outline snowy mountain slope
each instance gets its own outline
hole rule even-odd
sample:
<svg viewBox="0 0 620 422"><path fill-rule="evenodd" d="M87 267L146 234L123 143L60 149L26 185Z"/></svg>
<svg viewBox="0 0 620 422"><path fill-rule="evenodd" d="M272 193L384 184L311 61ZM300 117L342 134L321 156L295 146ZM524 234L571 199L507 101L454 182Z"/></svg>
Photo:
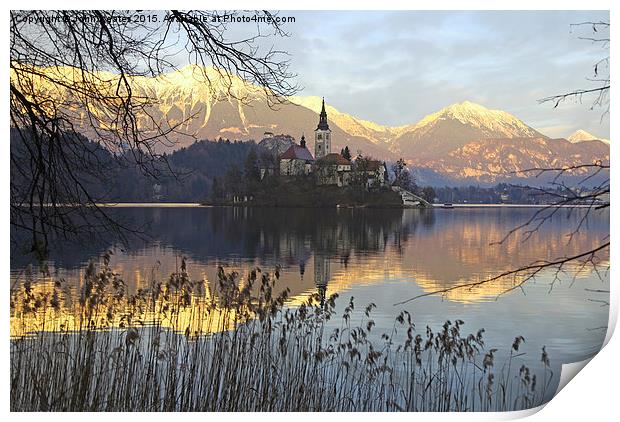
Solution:
<svg viewBox="0 0 620 422"><path fill-rule="evenodd" d="M609 159L609 146L601 142L583 142L597 137L589 134L578 132L568 140L551 140L515 116L501 110L492 110L468 101L451 105L428 115L416 123L397 127L385 126L350 115L331 106L327 95L327 113L333 141L332 151L338 151L347 145L354 156L359 152L384 160L392 160L401 157L414 166L430 170L444 177L455 180L498 181L503 173L515 172L535 165L570 164ZM262 90L236 77L221 74L213 69L188 66L154 78L134 77L130 79L136 95L150 98L153 103L147 110L150 117L142 116L139 120L139 127L147 133L155 123L163 128L180 125L176 130L187 135L172 133L170 137L176 144L159 146L168 151L189 145L195 138L214 140L220 138L260 141L265 138L265 132L290 135L298 140L305 133L309 151L314 151L313 131L316 127L321 104L321 97L291 97L289 102L270 107ZM63 99L58 103L73 112L78 125L82 122L86 136L96 137L86 124L85 113L77 107L71 81L75 76L75 68L45 69L67 80L65 87L49 86L43 78L34 83L47 97ZM118 76L102 72L93 77L115 89ZM97 123L104 129L109 118L99 110L92 108Z"/></svg>
<svg viewBox="0 0 620 422"><path fill-rule="evenodd" d="M332 121L346 132L352 135L364 137L377 144L388 144L396 137L405 131L408 126L391 127L382 125L347 114L340 111L326 103L326 109L330 121ZM315 96L308 96L304 97L298 96L290 97L291 102L307 108L318 114L320 112L322 104L322 98Z"/></svg>
<svg viewBox="0 0 620 422"><path fill-rule="evenodd" d="M415 155L422 156L433 155L439 152L446 153L462 146L470 141L492 138L514 138L518 137L533 138L544 136L514 116L504 111L492 110L471 102L466 101L461 103L453 104L425 117L395 139L392 145L392 150L403 155Z"/></svg>
<svg viewBox="0 0 620 422"><path fill-rule="evenodd" d="M575 132L566 138L569 142L574 143L584 142L591 141L595 141L597 140L609 145L610 141L607 139L601 138L591 134L585 131L580 129Z"/></svg>

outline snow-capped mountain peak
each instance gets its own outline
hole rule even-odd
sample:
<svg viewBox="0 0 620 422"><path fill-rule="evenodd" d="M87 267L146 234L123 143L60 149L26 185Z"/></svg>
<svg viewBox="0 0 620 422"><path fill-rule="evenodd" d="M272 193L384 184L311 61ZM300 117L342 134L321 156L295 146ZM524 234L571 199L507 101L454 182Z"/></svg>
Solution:
<svg viewBox="0 0 620 422"><path fill-rule="evenodd" d="M579 129L568 137L567 140L572 143L577 143L581 142L598 140L604 143L609 144L609 140L598 137L584 130Z"/></svg>
<svg viewBox="0 0 620 422"><path fill-rule="evenodd" d="M414 130L435 126L440 120L455 120L467 126L478 129L495 137L504 137L508 138L521 137L535 137L541 135L530 127L514 116L504 111L489 109L481 105L468 101L464 101L460 103L455 103L425 117L414 126Z"/></svg>

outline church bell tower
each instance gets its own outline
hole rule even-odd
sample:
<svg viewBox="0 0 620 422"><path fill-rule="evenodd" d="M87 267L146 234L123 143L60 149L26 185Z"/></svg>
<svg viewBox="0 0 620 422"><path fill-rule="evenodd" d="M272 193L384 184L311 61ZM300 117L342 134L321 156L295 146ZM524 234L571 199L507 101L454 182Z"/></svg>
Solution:
<svg viewBox="0 0 620 422"><path fill-rule="evenodd" d="M331 153L331 131L328 126L327 115L325 108L325 103L323 97L322 108L319 118L319 122L316 130L315 131L315 159L319 159Z"/></svg>

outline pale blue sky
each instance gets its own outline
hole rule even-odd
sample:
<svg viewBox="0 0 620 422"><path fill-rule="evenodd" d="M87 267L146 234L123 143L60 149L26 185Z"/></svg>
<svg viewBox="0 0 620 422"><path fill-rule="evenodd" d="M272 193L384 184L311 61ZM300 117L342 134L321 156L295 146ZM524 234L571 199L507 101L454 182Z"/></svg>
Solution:
<svg viewBox="0 0 620 422"><path fill-rule="evenodd" d="M340 110L381 124L398 125L414 123L427 114L453 103L468 100L512 113L543 133L553 137L567 136L577 129L583 129L601 137L609 138L609 118L601 119L602 109L589 110L593 99L584 97L581 104L569 100L555 110L552 104L539 105L537 99L578 88L590 88L595 85L586 79L593 75L593 64L609 53L598 45L577 37L592 35L591 27L571 29L570 24L595 20L609 20L608 12L569 11L493 12L452 12L446 11L394 12L306 12L280 12L281 16L295 16L297 22L284 25L291 35L288 39L275 40L275 46L291 52L291 70L298 74L298 81L304 88L300 95L325 96L327 102Z"/></svg>

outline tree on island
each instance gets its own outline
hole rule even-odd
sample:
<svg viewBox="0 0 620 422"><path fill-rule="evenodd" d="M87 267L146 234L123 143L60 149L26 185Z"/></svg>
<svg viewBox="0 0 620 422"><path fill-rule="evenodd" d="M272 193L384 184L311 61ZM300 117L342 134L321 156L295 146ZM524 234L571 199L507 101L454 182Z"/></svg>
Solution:
<svg viewBox="0 0 620 422"><path fill-rule="evenodd" d="M350 178L350 185L354 190L360 194L362 198L366 197L367 186L368 180L368 173L369 165L372 159L371 157L363 156L360 151L353 164L351 173Z"/></svg>
<svg viewBox="0 0 620 422"><path fill-rule="evenodd" d="M422 189L421 193L421 197L431 204L435 201L436 195L435 189L431 186L427 186Z"/></svg>
<svg viewBox="0 0 620 422"><path fill-rule="evenodd" d="M224 177L225 192L227 196L242 196L244 189L243 178L243 174L238 165L231 165L227 171Z"/></svg>
<svg viewBox="0 0 620 422"><path fill-rule="evenodd" d="M220 201L224 198L224 191L222 186L218 178L214 176L211 188L211 200L216 203Z"/></svg>
<svg viewBox="0 0 620 422"><path fill-rule="evenodd" d="M260 171L258 157L256 151L253 147L249 152L246 158L244 166L244 178L247 185L253 185L260 181Z"/></svg>
<svg viewBox="0 0 620 422"><path fill-rule="evenodd" d="M346 147L341 150L341 156L346 159L350 161L351 161L352 158L351 153L348 146L344 146Z"/></svg>
<svg viewBox="0 0 620 422"><path fill-rule="evenodd" d="M412 186L413 179L407 167L407 165L404 159L400 158L397 162L392 165L392 171L394 174L395 179L393 185L401 188L406 190L410 190Z"/></svg>
<svg viewBox="0 0 620 422"><path fill-rule="evenodd" d="M17 133L10 141L25 146L11 151L10 220L11 226L29 233L29 245L20 245L45 257L51 236L56 235L75 240L79 237L92 239L104 234L111 234L122 240L135 230L121 224L106 209L97 205L107 199L105 189L96 192L89 186L109 186L111 178L109 166L99 160L98 152L79 133L83 131L94 135L101 148L114 153L116 160L126 167L133 167L155 181L173 173L162 150L174 144L171 135L193 135L184 131L194 114L184 121L159 122L151 113L157 101L141 91L138 81L140 77L156 77L176 69L175 64L185 60L196 67L193 77L209 85L213 82L208 76L206 67L211 67L221 76L218 80L233 98L241 102L247 101L245 97L236 98L232 86L237 77L261 88L270 107L284 101L299 90L291 81L295 75L288 71L289 60L286 52L273 48L261 48L260 39L288 36L273 13L262 11L254 12L262 22L253 33L240 38L231 33L216 11L129 12L109 10L75 10L53 11L10 11L10 125ZM56 98L50 94L68 92L73 95ZM58 205L72 203L71 211ZM132 19L138 13L146 19ZM226 12L234 17L242 12ZM18 185L15 180L29 180Z"/></svg>

